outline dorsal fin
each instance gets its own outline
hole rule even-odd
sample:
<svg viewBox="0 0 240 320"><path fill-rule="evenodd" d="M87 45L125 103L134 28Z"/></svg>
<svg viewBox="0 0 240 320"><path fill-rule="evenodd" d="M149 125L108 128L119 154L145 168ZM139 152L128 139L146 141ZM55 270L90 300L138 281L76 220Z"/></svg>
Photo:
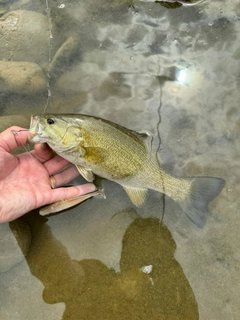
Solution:
<svg viewBox="0 0 240 320"><path fill-rule="evenodd" d="M90 116L96 120L101 121L117 129L131 137L135 140L142 143L147 146L148 142L147 144L148 139L151 137L151 134L146 131L144 131L138 132L127 128L115 123L105 119L97 117L92 116Z"/></svg>

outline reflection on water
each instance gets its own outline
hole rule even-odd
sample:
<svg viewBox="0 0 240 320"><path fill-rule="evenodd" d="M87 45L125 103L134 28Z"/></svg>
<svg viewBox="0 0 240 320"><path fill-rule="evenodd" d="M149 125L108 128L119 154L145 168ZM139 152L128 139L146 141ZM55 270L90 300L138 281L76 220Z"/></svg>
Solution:
<svg viewBox="0 0 240 320"><path fill-rule="evenodd" d="M157 129L159 104L161 104L160 117L161 153L166 145L168 171L177 177L203 176L220 177L226 180L226 186L218 197L211 203L206 225L201 231L197 229L167 196L163 227L158 220L162 207L162 196L150 191L145 206L138 213L143 219L134 220L122 212L132 206L121 188L107 181L104 188L107 197L104 201L91 200L72 210L49 218L48 222L34 213L24 219L31 228L31 240L28 232L21 233L22 223L12 225L14 233L21 242L24 253L27 257L28 265L7 225L0 234L0 261L5 261L0 267L0 319L60 319L66 303L65 318L75 319L75 314L91 314L91 306L103 313L102 317L141 319L144 311L148 312L148 318L181 319L200 319L234 320L239 318L240 311L239 298L239 191L240 124L239 119L240 4L238 0L175 1L127 0L52 1L0 0L0 131L11 125L29 126L30 114L47 112L84 113L102 117L138 131L147 130L154 135L154 148L158 145ZM151 274L144 273L142 267L153 265ZM95 313L89 319L97 318Z"/></svg>
<svg viewBox="0 0 240 320"><path fill-rule="evenodd" d="M29 224L32 234L32 243L26 259L31 273L44 284L43 296L44 302L52 304L64 301L66 308L62 319L94 319L95 315L100 319L170 319L198 319L198 308L194 295L181 267L174 257L176 245L167 227L161 224L158 219L135 219L127 229L123 238L120 265L120 272L116 272L98 260L92 259L77 261L70 258L65 247L53 235L44 218L28 215L24 219ZM143 270L146 266L151 266L149 273Z"/></svg>

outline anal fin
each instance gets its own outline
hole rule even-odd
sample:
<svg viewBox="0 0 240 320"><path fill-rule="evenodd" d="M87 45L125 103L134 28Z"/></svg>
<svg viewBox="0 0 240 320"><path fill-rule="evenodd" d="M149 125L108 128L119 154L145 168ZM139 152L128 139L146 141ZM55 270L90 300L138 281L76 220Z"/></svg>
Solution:
<svg viewBox="0 0 240 320"><path fill-rule="evenodd" d="M76 165L76 167L81 175L83 176L83 178L89 182L92 182L94 180L94 176L91 170L89 170L79 165Z"/></svg>
<svg viewBox="0 0 240 320"><path fill-rule="evenodd" d="M145 201L148 189L142 189L136 188L125 186L123 186L124 189L128 195L130 199L135 206L140 207L144 202Z"/></svg>

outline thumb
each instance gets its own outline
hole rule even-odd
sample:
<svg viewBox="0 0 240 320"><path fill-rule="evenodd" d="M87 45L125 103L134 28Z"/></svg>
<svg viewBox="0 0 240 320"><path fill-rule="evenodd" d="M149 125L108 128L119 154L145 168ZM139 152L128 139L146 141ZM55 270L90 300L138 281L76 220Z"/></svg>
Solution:
<svg viewBox="0 0 240 320"><path fill-rule="evenodd" d="M69 187L54 189L51 192L51 200L43 204L46 204L51 203L51 204L45 207L41 208L39 212L41 216L42 215L45 215L61 211L76 205L97 194L92 192L96 190L95 184L85 184L78 186Z"/></svg>

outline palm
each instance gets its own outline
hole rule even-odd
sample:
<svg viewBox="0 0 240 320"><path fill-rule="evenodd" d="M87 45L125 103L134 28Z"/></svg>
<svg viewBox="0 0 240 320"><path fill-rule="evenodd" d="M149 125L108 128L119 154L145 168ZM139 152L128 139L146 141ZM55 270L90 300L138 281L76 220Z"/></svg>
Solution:
<svg viewBox="0 0 240 320"><path fill-rule="evenodd" d="M25 153L16 157L5 152L5 155L3 152L3 158L4 170L0 177L5 179L0 181L0 189L5 191L1 194L6 198L4 200L9 203L9 210L13 209L13 205L14 206L21 208L24 203L25 208L27 206L27 211L44 204L49 201L47 193L51 191L49 179L49 175L46 169L42 163L41 163L29 153Z"/></svg>
<svg viewBox="0 0 240 320"><path fill-rule="evenodd" d="M60 186L70 181L78 175L77 171L75 167L71 167L62 172L57 173L69 166L69 162L58 156L54 156L52 150L46 145L34 145L34 151L24 153L16 156L9 153L18 147L17 146L26 144L27 132L22 132L19 136L19 140L13 138L12 130L8 129L0 134L0 222L10 221L35 208L51 203L55 202L61 199L67 199L78 196L85 193L91 192L95 189L94 185L90 184L65 188L52 189L50 177L53 175L56 183L55 186Z"/></svg>

